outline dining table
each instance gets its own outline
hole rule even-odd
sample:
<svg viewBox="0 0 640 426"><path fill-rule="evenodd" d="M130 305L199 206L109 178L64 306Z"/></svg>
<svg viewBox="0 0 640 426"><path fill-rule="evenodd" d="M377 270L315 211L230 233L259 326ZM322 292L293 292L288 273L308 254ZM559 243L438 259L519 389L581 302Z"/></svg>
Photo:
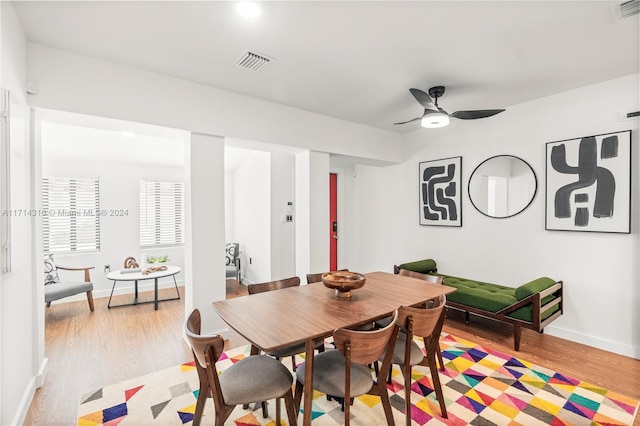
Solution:
<svg viewBox="0 0 640 426"><path fill-rule="evenodd" d="M332 336L334 331L339 328L353 328L372 323L391 314L401 306L416 306L441 296L454 292L455 288L444 285L431 283L419 279L378 271L364 274L366 281L363 287L352 291L349 298L337 297L336 291L327 287L321 282L213 302L213 306L223 321L252 345L252 355L262 351L269 352L294 344L305 342L305 360L306 364L303 409L303 425L311 425L313 387L312 383L315 340Z"/></svg>

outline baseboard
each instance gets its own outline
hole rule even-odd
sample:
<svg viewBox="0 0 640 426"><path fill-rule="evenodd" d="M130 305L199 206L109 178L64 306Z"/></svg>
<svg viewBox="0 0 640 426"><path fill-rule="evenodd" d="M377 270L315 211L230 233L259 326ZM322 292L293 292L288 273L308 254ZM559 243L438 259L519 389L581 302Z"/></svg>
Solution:
<svg viewBox="0 0 640 426"><path fill-rule="evenodd" d="M17 408L13 418L10 425L23 425L29 410L32 401L35 394L37 378L39 376L33 376L30 380Z"/></svg>
<svg viewBox="0 0 640 426"><path fill-rule="evenodd" d="M556 326L550 325L546 327L544 333L551 335L586 345L596 348L637 359L640 359L640 348L629 344L622 344L618 342L611 341L580 333L558 327Z"/></svg>
<svg viewBox="0 0 640 426"><path fill-rule="evenodd" d="M40 366L40 368L37 376L36 377L36 382L35 384L36 388L41 388L44 383L48 370L48 358L44 358Z"/></svg>

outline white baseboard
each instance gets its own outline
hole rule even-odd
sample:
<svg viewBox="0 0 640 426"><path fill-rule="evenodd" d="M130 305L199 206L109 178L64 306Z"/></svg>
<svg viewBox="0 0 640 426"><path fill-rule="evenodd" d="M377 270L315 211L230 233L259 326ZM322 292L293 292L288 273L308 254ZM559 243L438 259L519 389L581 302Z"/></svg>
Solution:
<svg viewBox="0 0 640 426"><path fill-rule="evenodd" d="M545 328L545 333L558 337L593 347L625 356L631 357L636 359L640 359L640 347L634 346L630 344L622 344L618 342L611 341L588 335L561 328L550 325Z"/></svg>
<svg viewBox="0 0 640 426"><path fill-rule="evenodd" d="M11 425L23 425L34 397L36 389L43 385L46 375L48 367L48 358L44 358L41 364L37 375L30 379L11 422Z"/></svg>

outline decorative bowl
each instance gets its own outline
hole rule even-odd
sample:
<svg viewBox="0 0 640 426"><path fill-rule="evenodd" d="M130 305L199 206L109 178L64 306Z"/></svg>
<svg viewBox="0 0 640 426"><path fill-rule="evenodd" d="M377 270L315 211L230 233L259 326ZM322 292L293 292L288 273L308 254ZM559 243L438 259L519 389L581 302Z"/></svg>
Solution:
<svg viewBox="0 0 640 426"><path fill-rule="evenodd" d="M345 298L350 298L352 290L358 289L364 286L366 280L365 276L359 273L347 271L333 271L322 274L321 280L326 287L331 289L335 289L336 297Z"/></svg>

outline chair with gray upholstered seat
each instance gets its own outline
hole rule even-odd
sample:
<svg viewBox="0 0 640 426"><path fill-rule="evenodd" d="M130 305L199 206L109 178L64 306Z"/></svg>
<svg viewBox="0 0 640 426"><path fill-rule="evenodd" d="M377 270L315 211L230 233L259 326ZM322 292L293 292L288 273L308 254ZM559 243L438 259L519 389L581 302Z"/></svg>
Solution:
<svg viewBox="0 0 640 426"><path fill-rule="evenodd" d="M348 426L350 419L350 402L352 398L365 394L378 395L381 399L387 424L393 425L394 421L388 392L384 378L390 369L393 344L397 339L398 327L396 322L397 312L395 312L392 322L385 328L371 331L359 331L342 328L335 330L333 336L337 350L331 350L315 355L313 361L313 388L330 396L342 399L345 413L344 424ZM298 408L302 397L305 380L306 363L301 363L296 373L295 401ZM379 375L374 381L368 365L374 363L386 352Z"/></svg>
<svg viewBox="0 0 640 426"><path fill-rule="evenodd" d="M398 326L405 330L405 333L398 333L392 356L391 363L400 365L404 377L406 421L407 426L411 425L411 371L413 365L429 366L431 378L443 418L447 418L447 412L436 362L436 355L439 351L439 340L446 313L446 297L442 294L434 303L432 307L419 308L409 307L400 307L396 321ZM423 339L426 356L414 340L414 335ZM380 360L387 360L382 356Z"/></svg>
<svg viewBox="0 0 640 426"><path fill-rule="evenodd" d="M300 285L300 278L296 276L284 279L248 285L248 292L250 295L287 288L292 287L296 287ZM295 373L296 369L295 358L296 354L304 353L306 349L306 342L301 342L301 343L288 346L269 352L267 354L274 357L279 360L282 358L291 357L292 363L292 368ZM315 343L315 348L321 352L324 351L324 339L318 339Z"/></svg>
<svg viewBox="0 0 640 426"><path fill-rule="evenodd" d="M48 308L53 301L72 296L77 294L86 293L87 300L92 313L94 310L94 304L92 292L93 288L93 284L90 278L90 270L95 267L73 267L57 265L54 261L52 255L47 255L44 262L45 270L45 302ZM62 281L58 274L58 270L71 271L84 271L84 281Z"/></svg>
<svg viewBox="0 0 640 426"><path fill-rule="evenodd" d="M198 426L201 421L207 397L213 399L215 408L215 425L220 426L224 425L225 421L231 414L237 405L242 405L276 399L276 425L280 425L280 406L279 399L284 398L290 426L297 424L297 414L294 403L292 389L293 379L291 373L278 361L273 358L263 355L252 355L241 360L226 369L220 375L215 364L223 353L224 341L221 335L207 336L201 334L201 315L199 310L195 309L190 315L185 323L184 331L191 345L199 380L200 387L193 420L193 425Z"/></svg>

